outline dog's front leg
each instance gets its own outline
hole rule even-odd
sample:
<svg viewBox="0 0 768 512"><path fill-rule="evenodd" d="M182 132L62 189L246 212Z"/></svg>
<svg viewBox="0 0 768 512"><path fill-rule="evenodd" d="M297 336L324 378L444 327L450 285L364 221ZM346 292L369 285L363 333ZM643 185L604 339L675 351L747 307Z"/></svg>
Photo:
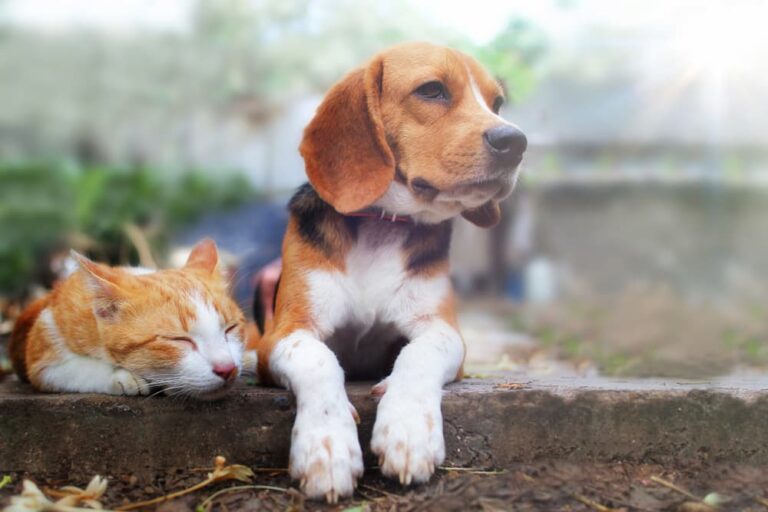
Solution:
<svg viewBox="0 0 768 512"><path fill-rule="evenodd" d="M336 503L339 497L353 494L357 479L363 474L363 461L356 428L357 414L347 397L344 386L344 374L334 353L309 331L300 330L292 333L277 343L271 356L270 365L273 376L283 385L292 391L296 397L297 413L292 433L289 470L292 478L300 481L301 490L312 499L325 496L329 503Z"/></svg>
<svg viewBox="0 0 768 512"><path fill-rule="evenodd" d="M384 475L397 478L405 485L415 482L426 482L434 472L435 467L443 462L445 455L441 408L442 389L443 385L456 379L464 357L464 346L460 335L456 329L447 322L439 318L420 322L413 331L412 341L403 348L396 361L392 373L376 390L384 392L378 407L371 445L373 452L379 456L381 470Z"/></svg>

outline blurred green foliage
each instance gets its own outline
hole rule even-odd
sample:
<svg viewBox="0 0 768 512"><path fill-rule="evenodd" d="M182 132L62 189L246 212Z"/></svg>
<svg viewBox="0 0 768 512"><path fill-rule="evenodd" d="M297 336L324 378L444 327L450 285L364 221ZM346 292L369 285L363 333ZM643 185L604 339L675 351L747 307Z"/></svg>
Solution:
<svg viewBox="0 0 768 512"><path fill-rule="evenodd" d="M49 271L49 257L55 251L74 246L110 263L136 263L136 252L126 233L126 225L139 227L155 249L162 251L172 230L193 220L202 213L239 205L257 194L244 177L234 174L193 171L172 175L148 167L121 169L102 166L84 167L33 163L29 164L0 164L0 294L13 295L23 294L33 282L40 282Z"/></svg>
<svg viewBox="0 0 768 512"><path fill-rule="evenodd" d="M83 159L82 149L86 146L98 162L153 162L172 166L227 161L215 148L194 146L199 130L215 133L226 120L240 119L255 127L264 126L301 98L323 94L329 86L379 50L402 41L424 40L459 48L477 57L507 84L511 104L529 95L538 79L539 64L546 49L545 35L528 20L515 19L487 45L474 44L463 35L438 24L409 0L378 2L374 0L263 0L199 0L191 3L189 27L182 31L145 30L118 36L108 30L67 30L47 33L0 21L0 75L14 80L0 80L0 153L6 158Z"/></svg>
<svg viewBox="0 0 768 512"><path fill-rule="evenodd" d="M534 91L538 77L537 66L542 60L548 50L548 44L546 36L543 31L530 21L525 19L516 18L509 21L506 27L486 45L469 49L470 53L477 57L493 73L502 80L506 89L510 102L517 103L524 99Z"/></svg>

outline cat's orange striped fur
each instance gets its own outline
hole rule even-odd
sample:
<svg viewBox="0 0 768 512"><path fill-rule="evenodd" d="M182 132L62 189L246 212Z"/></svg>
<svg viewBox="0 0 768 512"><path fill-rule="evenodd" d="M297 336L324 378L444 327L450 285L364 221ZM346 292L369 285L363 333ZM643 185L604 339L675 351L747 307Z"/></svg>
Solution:
<svg viewBox="0 0 768 512"><path fill-rule="evenodd" d="M92 392L135 395L149 393L151 387L164 388L168 394L181 394L205 398L217 396L230 385L241 371L245 322L241 310L229 296L227 284L218 270L218 252L213 241L204 240L194 248L184 268L154 271L132 268L114 268L99 264L75 253L80 269L58 284L51 293L31 304L17 321L10 339L10 353L15 370L21 379L29 382L38 390L56 392Z"/></svg>

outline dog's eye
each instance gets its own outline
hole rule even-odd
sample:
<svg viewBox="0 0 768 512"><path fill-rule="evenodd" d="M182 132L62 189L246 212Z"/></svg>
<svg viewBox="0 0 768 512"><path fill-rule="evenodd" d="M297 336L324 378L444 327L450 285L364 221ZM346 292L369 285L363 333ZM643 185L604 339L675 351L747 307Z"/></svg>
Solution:
<svg viewBox="0 0 768 512"><path fill-rule="evenodd" d="M239 324L238 323L235 323L228 325L225 330L225 334L229 334L231 332L236 328L237 328Z"/></svg>
<svg viewBox="0 0 768 512"><path fill-rule="evenodd" d="M414 92L417 95L422 97L422 98L434 100L442 100L447 99L447 93L443 84L438 81L430 81L418 87Z"/></svg>
<svg viewBox="0 0 768 512"><path fill-rule="evenodd" d="M501 96L497 96L493 103L492 110L495 114L499 114L500 109L504 103L504 98Z"/></svg>
<svg viewBox="0 0 768 512"><path fill-rule="evenodd" d="M426 195L430 195L434 196L439 192L438 189L426 180L422 178L415 178L411 183L412 188L416 193Z"/></svg>

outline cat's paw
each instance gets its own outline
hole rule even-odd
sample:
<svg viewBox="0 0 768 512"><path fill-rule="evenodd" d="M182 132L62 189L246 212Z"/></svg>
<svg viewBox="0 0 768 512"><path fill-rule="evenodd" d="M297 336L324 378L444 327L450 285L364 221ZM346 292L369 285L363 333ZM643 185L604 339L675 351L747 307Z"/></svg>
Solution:
<svg viewBox="0 0 768 512"><path fill-rule="evenodd" d="M148 395L150 391L150 385L145 379L125 369L119 368L113 372L111 384L110 393L116 395L126 395L130 396L143 395Z"/></svg>
<svg viewBox="0 0 768 512"><path fill-rule="evenodd" d="M293 430L290 459L290 473L293 478L300 481L300 489L311 499L325 498L330 503L337 503L338 499L352 494L364 469L361 450L357 434L356 423L357 413L351 405L335 407L332 405L316 411L299 412Z"/></svg>
<svg viewBox="0 0 768 512"><path fill-rule="evenodd" d="M254 350L244 350L242 357L242 365L241 374L248 376L258 376L258 353Z"/></svg>
<svg viewBox="0 0 768 512"><path fill-rule="evenodd" d="M398 479L402 485L409 485L413 482L420 483L428 481L437 466L444 461L445 452L440 405L440 394L436 397L420 397L404 393L397 393L390 389L384 395L379 405L371 443L372 451L379 456L379 463L382 473L386 476Z"/></svg>

